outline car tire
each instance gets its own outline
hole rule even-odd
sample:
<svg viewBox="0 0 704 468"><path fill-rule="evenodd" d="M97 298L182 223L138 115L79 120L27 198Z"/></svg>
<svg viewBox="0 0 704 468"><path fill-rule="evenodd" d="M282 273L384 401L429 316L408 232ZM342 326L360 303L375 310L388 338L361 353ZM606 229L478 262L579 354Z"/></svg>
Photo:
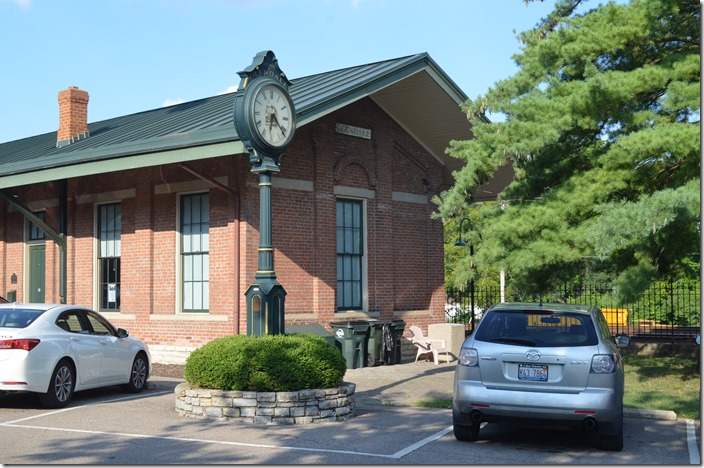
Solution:
<svg viewBox="0 0 704 468"><path fill-rule="evenodd" d="M139 393L145 388L147 384L149 363L145 354L141 352L136 355L136 356L131 367L129 382L122 387L127 393Z"/></svg>
<svg viewBox="0 0 704 468"><path fill-rule="evenodd" d="M39 395L40 402L44 407L54 409L64 407L72 397L75 387L75 371L72 362L68 359L62 359L57 365L52 374L47 392Z"/></svg>
<svg viewBox="0 0 704 468"><path fill-rule="evenodd" d="M622 451L624 443L623 440L623 412L620 417L616 422L617 426L617 432L614 434L600 434L600 449L607 451Z"/></svg>
<svg viewBox="0 0 704 468"><path fill-rule="evenodd" d="M459 441L466 441L470 442L479 440L479 435L481 423L472 423L470 426L464 425L453 424L453 431L455 438Z"/></svg>

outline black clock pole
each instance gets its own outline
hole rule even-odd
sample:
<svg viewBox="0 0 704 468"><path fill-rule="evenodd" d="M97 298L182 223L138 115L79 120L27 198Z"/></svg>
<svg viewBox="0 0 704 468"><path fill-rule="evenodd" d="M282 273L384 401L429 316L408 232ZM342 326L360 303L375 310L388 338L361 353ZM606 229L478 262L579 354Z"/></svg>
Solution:
<svg viewBox="0 0 704 468"><path fill-rule="evenodd" d="M272 173L279 172L280 156L292 138L295 128L295 110L288 94L290 83L278 66L278 62L272 51L264 51L256 55L251 65L239 73L241 80L234 104L234 123L239 136L248 151L253 173L258 174L260 195L258 265L254 281L245 292L247 307L247 334L255 336L285 334L285 300L286 292L283 286L278 282L274 267L274 251L272 239L272 208L271 197ZM262 102L278 93L281 98L274 104L279 108L266 112L262 112ZM285 135L282 141L273 140L272 129L277 129L276 136Z"/></svg>

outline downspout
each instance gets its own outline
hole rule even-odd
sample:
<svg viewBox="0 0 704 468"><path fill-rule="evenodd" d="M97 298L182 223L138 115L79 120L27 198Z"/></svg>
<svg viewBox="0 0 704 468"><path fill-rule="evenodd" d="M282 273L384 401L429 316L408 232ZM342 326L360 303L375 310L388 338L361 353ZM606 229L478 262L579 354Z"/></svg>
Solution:
<svg viewBox="0 0 704 468"><path fill-rule="evenodd" d="M242 294L240 290L240 276L241 272L240 263L240 207L241 207L239 190L234 199L235 205L235 235L234 248L235 270L235 307L234 316L235 334L240 334L240 299Z"/></svg>
<svg viewBox="0 0 704 468"><path fill-rule="evenodd" d="M67 180L63 179L59 181L59 234L63 242L59 246L59 267L60 271L59 286L60 302L66 305L67 297L67 229L68 223Z"/></svg>

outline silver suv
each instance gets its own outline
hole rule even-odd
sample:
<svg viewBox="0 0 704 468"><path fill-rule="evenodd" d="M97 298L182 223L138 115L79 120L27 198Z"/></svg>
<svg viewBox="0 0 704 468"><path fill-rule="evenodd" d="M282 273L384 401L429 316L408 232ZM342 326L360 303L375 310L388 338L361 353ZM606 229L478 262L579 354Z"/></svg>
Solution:
<svg viewBox="0 0 704 468"><path fill-rule="evenodd" d="M482 422L559 426L598 431L601 449L619 451L623 449L623 402L624 376L622 360L618 348L629 346L630 338L623 334L614 338L601 311L597 307L569 304L501 303L488 309L474 333L463 342L455 373L453 395L453 425L455 438L464 441L477 441Z"/></svg>

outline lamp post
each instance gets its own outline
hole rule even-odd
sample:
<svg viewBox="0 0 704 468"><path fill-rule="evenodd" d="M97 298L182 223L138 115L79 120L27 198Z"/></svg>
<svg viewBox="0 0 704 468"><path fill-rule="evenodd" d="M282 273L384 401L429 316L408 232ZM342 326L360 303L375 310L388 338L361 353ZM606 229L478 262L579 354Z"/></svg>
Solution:
<svg viewBox="0 0 704 468"><path fill-rule="evenodd" d="M472 271L472 276L470 282L470 298L471 304L470 327L470 333L473 333L475 326L474 316L475 312L475 293L474 274ZM468 244L462 240L462 226L465 221L469 221L469 219L463 216L460 221L458 232L458 239L453 245L461 247L466 247ZM474 247L471 241L469 245L470 249L470 260L474 254ZM472 261L472 269L474 267Z"/></svg>

